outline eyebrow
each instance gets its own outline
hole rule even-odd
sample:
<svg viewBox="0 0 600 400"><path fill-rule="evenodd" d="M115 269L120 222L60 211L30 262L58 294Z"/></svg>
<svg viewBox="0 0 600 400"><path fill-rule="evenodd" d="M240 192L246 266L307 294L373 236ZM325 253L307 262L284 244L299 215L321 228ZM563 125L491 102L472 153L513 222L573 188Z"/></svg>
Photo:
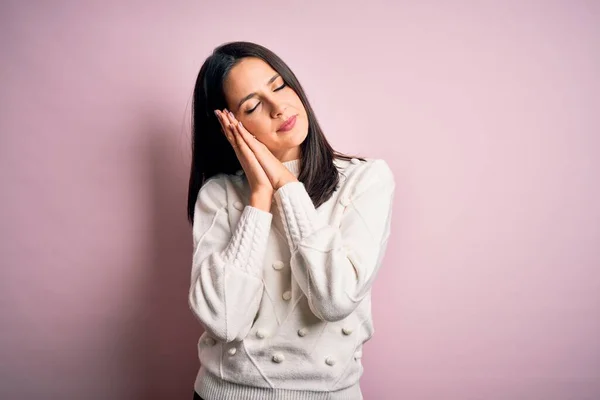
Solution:
<svg viewBox="0 0 600 400"><path fill-rule="evenodd" d="M238 108L246 101L257 95L255 92L253 92L244 97L238 104ZM279 77L280 77L280 74L277 74L272 77L271 77L267 83L267 85L271 84L273 82Z"/></svg>

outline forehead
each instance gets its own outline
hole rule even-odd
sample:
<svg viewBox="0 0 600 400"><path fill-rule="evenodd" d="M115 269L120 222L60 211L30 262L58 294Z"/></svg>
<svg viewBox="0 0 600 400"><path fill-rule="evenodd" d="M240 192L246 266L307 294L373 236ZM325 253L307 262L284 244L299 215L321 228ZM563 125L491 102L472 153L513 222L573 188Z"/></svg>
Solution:
<svg viewBox="0 0 600 400"><path fill-rule="evenodd" d="M260 89L277 73L272 67L261 59L252 57L243 59L231 69L224 82L224 89L227 97L234 101Z"/></svg>

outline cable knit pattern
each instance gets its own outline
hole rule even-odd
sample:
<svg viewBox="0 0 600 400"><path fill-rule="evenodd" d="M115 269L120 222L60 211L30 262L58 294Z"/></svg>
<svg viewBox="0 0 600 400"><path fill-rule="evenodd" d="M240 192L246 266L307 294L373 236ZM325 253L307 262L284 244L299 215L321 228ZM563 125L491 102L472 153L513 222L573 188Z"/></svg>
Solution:
<svg viewBox="0 0 600 400"><path fill-rule="evenodd" d="M266 247L266 242L268 237L270 225L270 219L268 215L260 216L266 212L251 206L246 206L240 218L240 220L230 242L225 251L224 263L232 263L237 267L260 278L262 275L262 261ZM253 223L254 220L259 220L263 217L263 223Z"/></svg>
<svg viewBox="0 0 600 400"><path fill-rule="evenodd" d="M358 177L351 181L352 193L347 199L341 198L346 207L344 220L340 227L328 225L320 217L302 183L297 181L288 183L276 190L275 197L286 226L285 231L292 254L291 265L293 274L306 297L314 314L324 321L337 321L346 317L353 311L368 292L384 254L390 232L391 214L391 207L395 185L393 174L385 161L375 160L368 163L357 171L349 171Z"/></svg>
<svg viewBox="0 0 600 400"><path fill-rule="evenodd" d="M279 207L281 217L285 224L289 247L294 251L303 238L304 238L321 227L325 226L325 222L319 219L311 199L306 190L303 183L299 182L290 182L278 189L275 195L275 199Z"/></svg>
<svg viewBox="0 0 600 400"><path fill-rule="evenodd" d="M272 214L250 206L245 206L233 234L230 229L226 199L226 180L224 174L209 180L200 190L196 204L193 228L194 252L192 267L192 283L189 296L190 307L206 328L213 336L225 342L243 338L252 324L252 320L258 309L263 290L262 273L262 266L272 219Z"/></svg>
<svg viewBox="0 0 600 400"><path fill-rule="evenodd" d="M206 329L198 344L200 367L194 387L197 393L209 400L362 400L359 379L363 372L361 360L364 345L373 335L370 290L383 260L390 233L391 214L395 185L393 174L385 161L372 159L334 160L343 174L339 187L328 200L316 209L302 182L289 182L274 193L272 214L247 205L248 182L243 175L219 175L210 179L201 189L196 204L193 228L194 248L189 299L191 309ZM300 171L300 159L282 163L297 177Z"/></svg>

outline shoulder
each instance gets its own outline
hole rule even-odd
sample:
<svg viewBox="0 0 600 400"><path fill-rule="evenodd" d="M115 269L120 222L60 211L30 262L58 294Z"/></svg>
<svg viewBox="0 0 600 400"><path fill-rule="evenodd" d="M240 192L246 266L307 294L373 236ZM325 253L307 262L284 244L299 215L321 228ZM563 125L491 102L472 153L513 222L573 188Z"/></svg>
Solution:
<svg viewBox="0 0 600 400"><path fill-rule="evenodd" d="M223 206L226 204L227 196L227 190L228 182L232 179L231 176L223 173L219 173L207 179L201 187L197 196L196 205L197 207L206 204L210 204Z"/></svg>
<svg viewBox="0 0 600 400"><path fill-rule="evenodd" d="M358 194L374 185L395 187L395 179L394 174L388 163L384 159L376 158L369 158L363 157L363 159L354 158L350 160L337 159L334 161L338 167L343 177L343 186L350 185L354 194Z"/></svg>

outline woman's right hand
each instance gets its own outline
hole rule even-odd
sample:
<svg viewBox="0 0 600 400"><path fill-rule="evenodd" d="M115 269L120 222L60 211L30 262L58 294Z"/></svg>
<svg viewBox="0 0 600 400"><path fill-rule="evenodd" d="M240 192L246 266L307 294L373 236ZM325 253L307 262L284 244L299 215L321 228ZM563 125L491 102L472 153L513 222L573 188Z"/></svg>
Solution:
<svg viewBox="0 0 600 400"><path fill-rule="evenodd" d="M239 132L240 128L237 121L231 112L226 109L224 111L218 110L214 111L221 125L223 132L232 146L243 169L248 180L251 189L252 195L268 196L269 200L273 193L273 187L266 173L257 159L254 153L249 147Z"/></svg>

